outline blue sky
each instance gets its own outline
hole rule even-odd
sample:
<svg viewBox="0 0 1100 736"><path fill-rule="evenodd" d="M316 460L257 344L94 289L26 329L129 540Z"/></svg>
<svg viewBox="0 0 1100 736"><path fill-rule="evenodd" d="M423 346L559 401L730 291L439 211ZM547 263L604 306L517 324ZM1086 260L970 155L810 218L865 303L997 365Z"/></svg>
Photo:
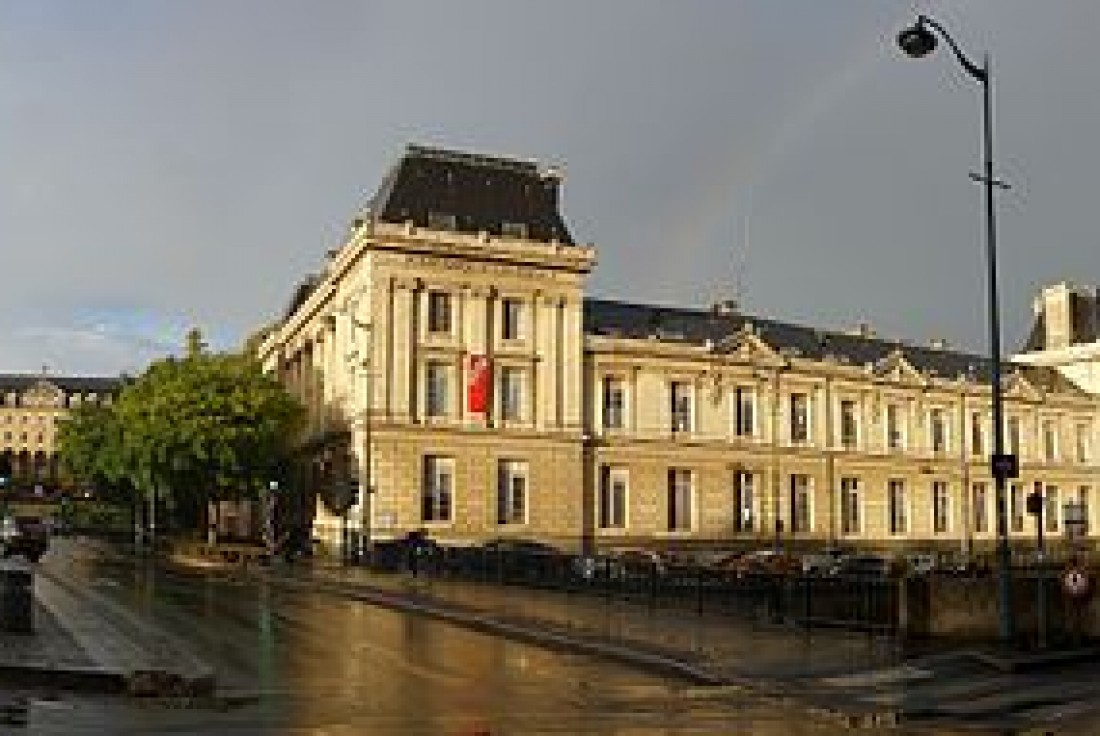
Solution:
<svg viewBox="0 0 1100 736"><path fill-rule="evenodd" d="M1100 255L1091 210L1100 150L1091 142L1100 125L1100 98L1092 77L1100 52L1091 36L1100 23L1100 4L1090 0L922 2L871 0L608 0L604 2L287 0L8 0L0 5L0 269L0 371L51 370L80 374L136 372L198 325L217 347L231 347L281 312L297 280L317 266L406 143L419 142L536 159L565 167L564 210L578 240L596 243L600 262L587 291L598 296L700 306L735 294L748 312L838 329L869 321L882 335L984 350L986 330L981 191L966 176L980 165L980 90L943 50L920 62L902 58L893 37L919 10L936 16L972 55L994 54L998 172L1014 186L999 199L1005 344L1014 347L1026 336L1032 297L1042 284L1065 280L1091 286L1100 281Z"/></svg>

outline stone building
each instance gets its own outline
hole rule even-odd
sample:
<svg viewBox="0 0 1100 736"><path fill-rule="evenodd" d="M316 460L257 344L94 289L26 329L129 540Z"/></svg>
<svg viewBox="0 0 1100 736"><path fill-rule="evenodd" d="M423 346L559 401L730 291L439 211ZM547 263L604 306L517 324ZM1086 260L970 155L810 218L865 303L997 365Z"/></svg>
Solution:
<svg viewBox="0 0 1100 736"><path fill-rule="evenodd" d="M306 279L258 349L261 359L310 409L302 443L307 470L302 480L316 535L333 544L394 537L420 528L442 541L466 543L511 536L545 541L567 548L799 545L830 543L970 550L988 548L996 538L995 506L988 462L991 445L989 360L939 345L920 346L875 336L869 328L839 331L796 325L742 313L732 302L699 309L661 307L585 297L585 278L595 264L595 248L575 242L558 209L560 176L531 162L410 146L319 273ZM1009 489L1009 527L1013 539L1030 539L1035 531L1023 499L1041 482L1048 503L1047 530L1059 537L1065 501L1084 501L1092 530L1100 524L1096 451L1100 352L1069 346L1056 313L1072 290L1045 291L1031 351L1005 370L1005 442L1021 459L1021 475Z"/></svg>
<svg viewBox="0 0 1100 736"><path fill-rule="evenodd" d="M70 409L84 403L111 403L122 388L122 378L55 376L44 372L40 374L0 374L0 453L6 461L3 465L12 469L11 483L16 487L40 486L46 489L57 487L63 479L59 469L55 442L58 423L64 419Z"/></svg>

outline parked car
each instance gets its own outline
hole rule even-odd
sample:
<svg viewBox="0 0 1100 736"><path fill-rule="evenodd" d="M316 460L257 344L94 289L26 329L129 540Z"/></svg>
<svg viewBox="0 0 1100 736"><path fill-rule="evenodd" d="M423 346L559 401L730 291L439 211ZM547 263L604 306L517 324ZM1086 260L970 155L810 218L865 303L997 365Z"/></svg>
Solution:
<svg viewBox="0 0 1100 736"><path fill-rule="evenodd" d="M437 559L441 553L441 547L423 531L415 530L395 539L374 542L372 553L372 561L376 567L394 570L405 569L416 572L423 564Z"/></svg>
<svg viewBox="0 0 1100 736"><path fill-rule="evenodd" d="M494 552L540 555L557 555L562 553L559 549L549 544L523 538L499 537L485 542L480 546L484 550Z"/></svg>
<svg viewBox="0 0 1100 736"><path fill-rule="evenodd" d="M799 571L801 567L801 561L786 552L771 549L762 549L744 553L738 556L729 558L723 565L724 569L730 570L736 573L738 577L742 577L753 574L787 575Z"/></svg>
<svg viewBox="0 0 1100 736"><path fill-rule="evenodd" d="M0 525L0 544L3 548L3 557L7 558L19 555L31 562L36 562L48 551L49 543L49 527L41 519L31 516L24 516L12 517L4 517Z"/></svg>
<svg viewBox="0 0 1100 736"><path fill-rule="evenodd" d="M651 569L659 575L665 574L668 570L669 562L663 554L652 550L636 549L627 549L615 552L615 557L627 570L642 571L647 571Z"/></svg>
<svg viewBox="0 0 1100 736"><path fill-rule="evenodd" d="M572 566L576 575L586 581L605 580L618 580L622 578L625 572L623 562L616 557L608 555L582 555L573 559Z"/></svg>
<svg viewBox="0 0 1100 736"><path fill-rule="evenodd" d="M833 575L838 574L842 561L851 554L836 548L829 548L822 551L805 554L801 560L801 568L803 573L809 575Z"/></svg>
<svg viewBox="0 0 1100 736"><path fill-rule="evenodd" d="M922 576L930 574L937 570L939 563L936 555L932 553L921 553L919 552L910 554L903 559L908 573L917 576Z"/></svg>
<svg viewBox="0 0 1100 736"><path fill-rule="evenodd" d="M868 577L889 577L896 567L890 559L874 554L861 553L849 556L842 559L838 567L837 574Z"/></svg>

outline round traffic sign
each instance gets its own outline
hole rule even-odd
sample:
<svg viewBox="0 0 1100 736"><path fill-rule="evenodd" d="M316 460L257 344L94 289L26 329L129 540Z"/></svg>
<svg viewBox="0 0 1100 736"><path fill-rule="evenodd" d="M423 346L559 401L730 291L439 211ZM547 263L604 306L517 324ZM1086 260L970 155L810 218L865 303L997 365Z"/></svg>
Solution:
<svg viewBox="0 0 1100 736"><path fill-rule="evenodd" d="M1074 599L1084 599L1091 595L1093 586L1091 576L1087 569L1076 565L1070 565L1063 572L1061 576L1062 587L1067 596Z"/></svg>

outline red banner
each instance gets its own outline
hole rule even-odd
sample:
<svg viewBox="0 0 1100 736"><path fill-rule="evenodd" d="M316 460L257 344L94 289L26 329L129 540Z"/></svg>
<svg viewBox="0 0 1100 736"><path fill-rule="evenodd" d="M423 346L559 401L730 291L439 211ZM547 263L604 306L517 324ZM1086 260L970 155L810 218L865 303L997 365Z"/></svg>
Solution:
<svg viewBox="0 0 1100 736"><path fill-rule="evenodd" d="M487 355L468 355L467 398L467 412L475 414L485 414L488 409L491 375L490 361Z"/></svg>

